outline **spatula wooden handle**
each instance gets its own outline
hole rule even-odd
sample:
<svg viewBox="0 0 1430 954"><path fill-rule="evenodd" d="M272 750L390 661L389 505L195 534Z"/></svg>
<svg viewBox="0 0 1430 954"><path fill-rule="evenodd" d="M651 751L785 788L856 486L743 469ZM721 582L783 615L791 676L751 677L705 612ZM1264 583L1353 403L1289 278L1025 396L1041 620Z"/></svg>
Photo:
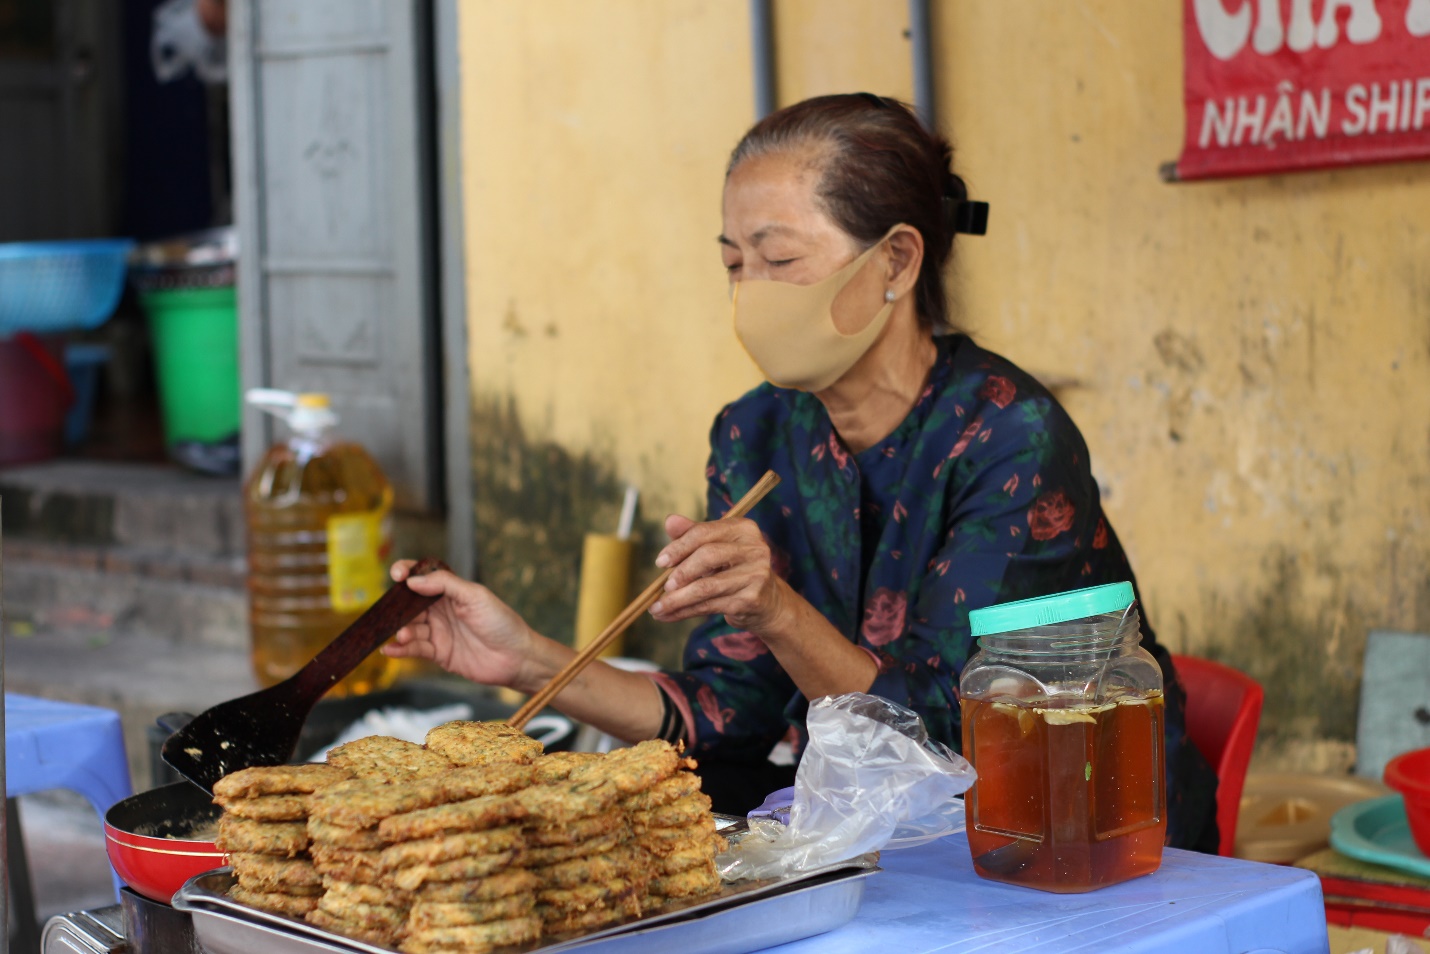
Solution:
<svg viewBox="0 0 1430 954"><path fill-rule="evenodd" d="M440 597L419 595L403 582L393 586L343 632L318 653L294 678L300 695L318 698L355 669L367 657L400 629L436 601ZM408 576L421 576L448 567L437 558L427 558L415 563Z"/></svg>

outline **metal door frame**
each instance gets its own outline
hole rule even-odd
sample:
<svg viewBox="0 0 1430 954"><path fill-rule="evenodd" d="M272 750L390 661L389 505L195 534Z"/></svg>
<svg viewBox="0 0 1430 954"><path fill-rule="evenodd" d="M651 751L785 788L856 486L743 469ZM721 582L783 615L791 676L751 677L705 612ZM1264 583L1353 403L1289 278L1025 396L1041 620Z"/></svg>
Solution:
<svg viewBox="0 0 1430 954"><path fill-rule="evenodd" d="M459 0L424 0L425 36L417 39L427 47L414 52L427 71L432 142L417 145L423 151L427 174L423 230L433 247L426 283L437 305L436 355L429 365L441 380L432 384L442 422L433 447L443 457L437 505L444 511L449 565L467 577L476 570L469 428L471 402L467 344L462 176L458 15ZM231 96L231 118L235 221L248 223L247 234L266 234L261 197L260 149L254 146L259 134L255 96ZM241 380L244 388L266 386L269 380L270 331L266 322L244 318L263 306L242 303L262 302L265 292L262 268L239 268ZM230 7L230 91L254 89L253 63L244 52L254 49L254 0L239 0ZM244 462L256 461L272 439L273 429L259 414L244 412ZM260 250L243 250L250 257Z"/></svg>

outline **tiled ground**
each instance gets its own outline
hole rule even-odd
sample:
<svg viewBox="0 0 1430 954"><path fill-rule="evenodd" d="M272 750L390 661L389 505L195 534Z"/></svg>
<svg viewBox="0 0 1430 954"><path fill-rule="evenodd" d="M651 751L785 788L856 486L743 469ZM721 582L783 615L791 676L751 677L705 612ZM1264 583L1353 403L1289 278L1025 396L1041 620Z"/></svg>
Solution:
<svg viewBox="0 0 1430 954"><path fill-rule="evenodd" d="M72 793L60 790L21 797L20 802L21 823L40 923L59 913L116 903L104 846L103 830L98 816L83 798Z"/></svg>

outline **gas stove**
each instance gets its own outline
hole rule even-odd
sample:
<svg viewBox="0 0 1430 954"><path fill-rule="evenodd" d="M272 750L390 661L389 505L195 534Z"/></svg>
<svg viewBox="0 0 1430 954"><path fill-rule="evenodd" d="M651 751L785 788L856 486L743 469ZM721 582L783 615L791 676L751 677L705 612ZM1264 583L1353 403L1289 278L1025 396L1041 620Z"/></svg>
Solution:
<svg viewBox="0 0 1430 954"><path fill-rule="evenodd" d="M50 919L44 927L41 946L42 954L204 954L195 937L190 916L168 905L146 899L127 887L121 890L121 904L60 915Z"/></svg>

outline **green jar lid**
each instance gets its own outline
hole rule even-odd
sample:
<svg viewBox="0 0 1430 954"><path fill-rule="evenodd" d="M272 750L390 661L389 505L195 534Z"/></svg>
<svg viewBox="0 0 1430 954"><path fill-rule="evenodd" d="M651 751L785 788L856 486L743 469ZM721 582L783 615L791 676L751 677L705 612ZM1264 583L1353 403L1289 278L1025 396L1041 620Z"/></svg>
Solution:
<svg viewBox="0 0 1430 954"><path fill-rule="evenodd" d="M975 610L968 614L973 637L1003 633L1039 626L1057 624L1097 615L1123 612L1135 599L1133 588L1129 581L1081 589L1053 595L999 604Z"/></svg>

